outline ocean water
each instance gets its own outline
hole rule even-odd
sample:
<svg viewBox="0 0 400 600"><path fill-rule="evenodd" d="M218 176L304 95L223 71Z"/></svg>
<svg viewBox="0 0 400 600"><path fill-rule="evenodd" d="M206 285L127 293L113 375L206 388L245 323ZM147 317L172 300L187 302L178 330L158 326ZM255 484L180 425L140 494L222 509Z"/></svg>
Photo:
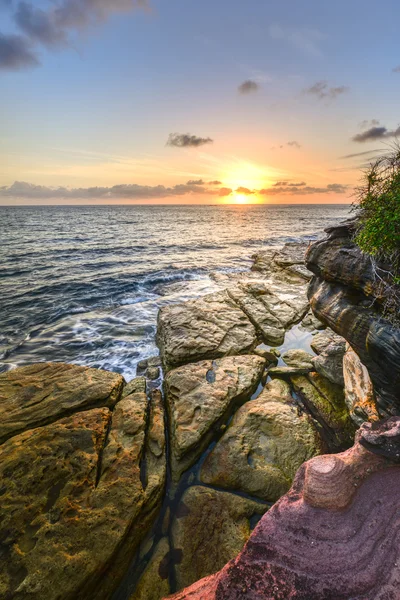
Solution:
<svg viewBox="0 0 400 600"><path fill-rule="evenodd" d="M316 240L326 227L339 222L349 215L349 205L252 205L226 206L112 206L0 207L0 371L39 361L63 361L111 370L123 374L127 381L135 377L137 361L157 353L155 338L157 311L166 304L192 298L220 289L209 275L216 271L237 271L249 268L252 254L272 246L279 247L289 241Z"/></svg>

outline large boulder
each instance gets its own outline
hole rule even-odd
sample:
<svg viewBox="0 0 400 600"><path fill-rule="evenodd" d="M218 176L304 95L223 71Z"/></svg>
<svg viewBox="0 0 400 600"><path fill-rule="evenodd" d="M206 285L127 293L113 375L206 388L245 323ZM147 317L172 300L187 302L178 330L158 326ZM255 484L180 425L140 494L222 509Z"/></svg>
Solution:
<svg viewBox="0 0 400 600"><path fill-rule="evenodd" d="M312 362L313 366L317 372L325 377L334 384L344 387L343 361L346 348L346 341L343 339L339 342L332 341L318 356L314 357Z"/></svg>
<svg viewBox="0 0 400 600"><path fill-rule="evenodd" d="M169 417L171 454L171 465L173 480L178 481L182 473L196 461L209 444L219 427L225 420L234 407L244 400L248 400L257 387L265 366L265 359L256 355L245 355L219 359L212 361L202 361L181 366L169 372L165 380L166 399Z"/></svg>
<svg viewBox="0 0 400 600"><path fill-rule="evenodd" d="M0 443L13 436L28 429L48 424L77 411L97 407L107 407L112 408L120 397L124 382L121 375L101 370L62 363L39 363L15 369L0 374Z"/></svg>
<svg viewBox="0 0 400 600"><path fill-rule="evenodd" d="M229 355L243 354L257 345L257 336L255 328L244 313L225 291L204 296L198 299L164 307L159 311L158 318L157 340L164 366L168 369L187 363L201 360L206 358L211 359Z"/></svg>
<svg viewBox="0 0 400 600"><path fill-rule="evenodd" d="M0 565L0 597L7 599L55 600L66 599L109 598L132 558L135 550L153 521L160 506L165 485L166 471L164 430L161 426L163 412L161 395L154 395L149 406L146 395L140 393L128 396L119 401L112 412L104 407L79 412L51 423L15 435L0 446L0 475L1 481L0 536L3 559Z"/></svg>
<svg viewBox="0 0 400 600"><path fill-rule="evenodd" d="M320 437L307 414L300 414L290 394L290 385L276 378L266 385L262 393L255 399L245 404L236 412L229 427L205 461L200 472L200 478L202 482L226 489L238 490L267 501L276 501L289 489L296 471L305 460L321 453L323 447Z"/></svg>
<svg viewBox="0 0 400 600"><path fill-rule="evenodd" d="M172 525L171 534L174 555L179 557L175 564L176 589L181 589L191 584L201 578L214 573L223 567L225 563L237 556L250 536L252 522L259 519L268 509L268 505L258 502L230 493L215 490L201 486L194 486L187 489L177 508L176 514Z"/></svg>
<svg viewBox="0 0 400 600"><path fill-rule="evenodd" d="M400 548L398 543L400 500L400 418L393 418L386 422L375 425L364 424L358 433L354 447L342 454L321 456L311 459L299 469L290 492L274 505L261 520L241 553L218 573L208 577L171 597L175 600L284 600L291 598L302 600L397 600L399 596L400 572Z"/></svg>

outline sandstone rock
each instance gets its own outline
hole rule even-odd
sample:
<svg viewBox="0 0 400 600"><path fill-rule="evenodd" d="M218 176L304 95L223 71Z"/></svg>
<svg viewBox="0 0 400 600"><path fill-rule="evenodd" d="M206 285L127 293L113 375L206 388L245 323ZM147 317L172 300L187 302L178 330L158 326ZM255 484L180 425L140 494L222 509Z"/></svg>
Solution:
<svg viewBox="0 0 400 600"><path fill-rule="evenodd" d="M90 408L106 406L112 408L120 397L124 381L121 375L101 370L62 363L39 363L32 365L14 369L0 375L0 443L12 436L31 428L48 424L77 411Z"/></svg>
<svg viewBox="0 0 400 600"><path fill-rule="evenodd" d="M215 431L236 404L249 398L256 388L264 370L265 360L257 355L243 355L245 356L228 357L211 361L202 361L179 367L169 372L165 380L166 398L170 422L171 465L173 478L177 481L182 473L196 461L211 441Z"/></svg>
<svg viewBox="0 0 400 600"><path fill-rule="evenodd" d="M306 329L307 331L322 330L326 329L326 326L310 312L306 316L301 323L302 327Z"/></svg>
<svg viewBox="0 0 400 600"><path fill-rule="evenodd" d="M337 344L346 343L346 340L342 337L333 332L329 327L326 330L315 335L314 335L310 344L312 349L316 354L321 354L331 343Z"/></svg>
<svg viewBox="0 0 400 600"><path fill-rule="evenodd" d="M146 378L141 376L133 379L123 387L122 397L125 397L131 394L138 393L146 393Z"/></svg>
<svg viewBox="0 0 400 600"><path fill-rule="evenodd" d="M180 502L172 527L172 541L175 555L180 554L179 560L175 561L175 569L177 589L181 589L202 577L216 572L241 551L251 532L251 522L254 517L259 517L266 512L268 506L260 502L256 502L231 493L215 490L201 486L194 486L187 489Z"/></svg>
<svg viewBox="0 0 400 600"><path fill-rule="evenodd" d="M369 421L371 422L379 420L379 415L377 410L375 396L372 384L367 370L360 360L357 354L356 354L349 345L344 356L343 365L345 392L345 400L349 410L351 417L357 426L361 426L364 421Z"/></svg>
<svg viewBox="0 0 400 600"><path fill-rule="evenodd" d="M348 447L352 444L354 437L355 429L350 417L349 412L344 399L343 389L319 374L315 373L311 373L306 376L297 375L290 377L295 390L300 396L305 406L316 420L322 425L330 447L333 450L342 449Z"/></svg>
<svg viewBox="0 0 400 600"><path fill-rule="evenodd" d="M209 576L171 597L171 600L284 600L291 598L302 600L397 600L400 580L400 549L397 542L400 505L400 419L391 418L388 422L375 425L364 424L358 433L354 447L343 454L316 457L303 465L298 472L291 490L266 513L237 558L226 565L219 573Z"/></svg>
<svg viewBox="0 0 400 600"><path fill-rule="evenodd" d="M304 375L314 370L314 366L300 366L296 367L280 365L281 366L276 366L268 368L268 375L272 377L289 377L293 375Z"/></svg>
<svg viewBox="0 0 400 600"><path fill-rule="evenodd" d="M0 474L2 485L2 500L0 508L0 535L4 554L0 569L0 596L4 598L41 600L103 598L108 599L160 506L165 479L165 454L152 462L152 471L148 476L148 484L144 490L141 480L141 464L151 452L146 441L147 398L143 393L126 397L118 403L112 415L108 408L99 408L76 414L53 423L16 435L0 446Z"/></svg>
<svg viewBox="0 0 400 600"><path fill-rule="evenodd" d="M159 600L169 594L170 590L168 577L169 563L171 556L170 548L168 538L163 537L159 542L151 558L140 579L134 592L130 595L129 600Z"/></svg>
<svg viewBox="0 0 400 600"><path fill-rule="evenodd" d="M158 367L149 367L146 372L146 374L147 378L153 381L158 379L160 376L160 368Z"/></svg>
<svg viewBox="0 0 400 600"><path fill-rule="evenodd" d="M333 341L317 356L313 360L313 365L316 371L333 383L338 385L344 388L343 363L346 343L344 339L338 343Z"/></svg>
<svg viewBox="0 0 400 600"><path fill-rule="evenodd" d="M257 345L257 339L256 330L247 317L232 300L226 292L219 292L191 301L164 307L159 311L158 322L157 339L164 366L168 369L186 363L200 360L206 358L216 358L227 355L242 354L248 351Z"/></svg>
<svg viewBox="0 0 400 600"><path fill-rule="evenodd" d="M313 356L307 352L301 349L291 349L282 354L282 358L285 363L290 367L304 368L308 368L309 370L313 370Z"/></svg>
<svg viewBox="0 0 400 600"><path fill-rule="evenodd" d="M351 345L368 371L376 393L378 410L381 416L400 413L400 329L393 326L371 307L371 300L366 301L364 297L356 294L350 289L316 278L311 283L309 289L309 295L314 313L340 335L344 337Z"/></svg>
<svg viewBox="0 0 400 600"><path fill-rule="evenodd" d="M306 414L300 414L290 394L290 386L283 381L276 379L267 384L263 391L256 399L246 403L235 414L227 430L205 461L200 473L200 481L227 489L239 490L268 501L275 501L288 490L296 471L304 461L321 452L322 444L319 435Z"/></svg>
<svg viewBox="0 0 400 600"><path fill-rule="evenodd" d="M268 363L272 364L276 364L278 362L278 358L275 353L262 347L258 347L254 349L253 353L264 358L267 362Z"/></svg>

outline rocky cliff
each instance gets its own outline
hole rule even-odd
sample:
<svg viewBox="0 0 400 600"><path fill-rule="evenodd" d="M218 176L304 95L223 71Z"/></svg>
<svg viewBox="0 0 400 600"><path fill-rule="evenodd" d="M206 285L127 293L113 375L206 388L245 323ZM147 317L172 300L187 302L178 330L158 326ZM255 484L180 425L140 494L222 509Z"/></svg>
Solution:
<svg viewBox="0 0 400 600"><path fill-rule="evenodd" d="M383 315L381 286L370 258L361 252L351 239L354 229L354 221L349 222L326 230L328 234L326 238L310 246L306 254L306 267L315 274L309 286L308 295L313 312L323 322L347 340L368 371L375 391L378 411L381 417L400 414L400 329L389 322Z"/></svg>

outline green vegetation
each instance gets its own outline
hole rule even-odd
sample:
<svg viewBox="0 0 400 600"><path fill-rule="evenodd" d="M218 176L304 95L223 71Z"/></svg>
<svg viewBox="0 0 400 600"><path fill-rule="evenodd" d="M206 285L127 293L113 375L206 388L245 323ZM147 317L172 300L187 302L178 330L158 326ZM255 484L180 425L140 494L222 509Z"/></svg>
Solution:
<svg viewBox="0 0 400 600"><path fill-rule="evenodd" d="M384 299L384 313L392 320L399 321L400 308L400 147L396 145L390 153L377 159L366 172L363 183L357 190L357 208L359 225L355 237L355 241L363 251L371 256L377 279L381 285L381 292Z"/></svg>

